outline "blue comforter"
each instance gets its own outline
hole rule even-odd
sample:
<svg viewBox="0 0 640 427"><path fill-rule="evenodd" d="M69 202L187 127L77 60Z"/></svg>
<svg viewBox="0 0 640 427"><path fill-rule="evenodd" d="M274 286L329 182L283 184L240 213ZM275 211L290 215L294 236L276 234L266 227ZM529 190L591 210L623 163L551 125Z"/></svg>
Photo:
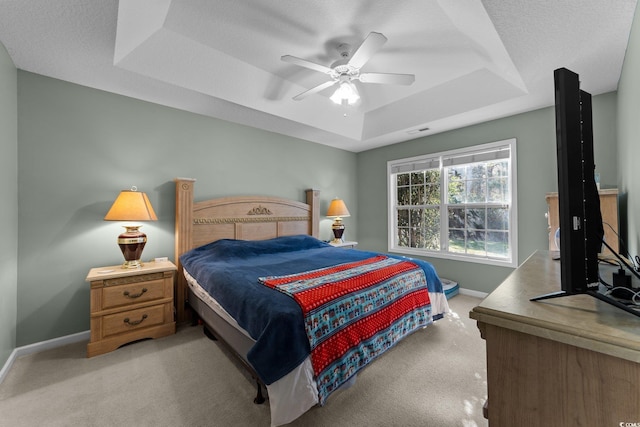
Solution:
<svg viewBox="0 0 640 427"><path fill-rule="evenodd" d="M310 353L309 343L305 330L301 309L293 299L284 294L259 283L258 277L291 274L369 258L377 254L372 252L337 248L309 236L299 235L260 241L220 240L194 249L182 255L180 259L185 270L199 282L257 343L246 356L264 383L270 384L284 376L301 363ZM412 259L411 261L421 266L427 278L429 292L442 293L442 285L433 267L428 262Z"/></svg>

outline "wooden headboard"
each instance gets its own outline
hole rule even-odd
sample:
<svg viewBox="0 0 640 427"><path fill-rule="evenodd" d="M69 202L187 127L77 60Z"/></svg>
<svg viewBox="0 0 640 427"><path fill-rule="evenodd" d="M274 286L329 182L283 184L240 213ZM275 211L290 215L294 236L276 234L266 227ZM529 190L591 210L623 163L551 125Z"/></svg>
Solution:
<svg viewBox="0 0 640 427"><path fill-rule="evenodd" d="M318 237L319 227L319 190L306 190L306 203L274 197L250 196L227 197L196 202L192 199L195 179L187 178L176 178L175 255L175 262L178 268L178 277L175 294L176 318L179 323L189 319L185 309L187 290L187 285L179 258L184 252L207 243L221 239L262 240L282 236L304 234Z"/></svg>

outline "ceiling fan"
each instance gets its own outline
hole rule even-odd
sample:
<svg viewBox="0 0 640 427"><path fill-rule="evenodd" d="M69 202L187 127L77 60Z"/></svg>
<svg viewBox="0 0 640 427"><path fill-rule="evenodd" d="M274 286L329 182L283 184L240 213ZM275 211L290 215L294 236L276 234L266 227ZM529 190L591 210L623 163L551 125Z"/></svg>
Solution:
<svg viewBox="0 0 640 427"><path fill-rule="evenodd" d="M351 54L349 44L340 44L338 48L341 58L329 67L289 55L282 56L280 60L327 74L332 79L293 97L294 100L301 100L310 95L317 93L339 83L340 86L331 98L334 102L352 104L359 99L358 91L352 82L358 80L363 83L410 85L415 81L415 76L411 74L371 73L361 73L360 70L366 63L384 44L388 40L382 33L371 32L357 49Z"/></svg>

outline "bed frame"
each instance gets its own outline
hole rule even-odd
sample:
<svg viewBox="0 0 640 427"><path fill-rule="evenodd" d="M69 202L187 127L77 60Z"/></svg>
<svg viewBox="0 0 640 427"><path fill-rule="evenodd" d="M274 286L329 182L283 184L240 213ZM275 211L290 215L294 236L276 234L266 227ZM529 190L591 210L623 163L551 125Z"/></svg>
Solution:
<svg viewBox="0 0 640 427"><path fill-rule="evenodd" d="M319 225L319 190L306 190L306 203L274 197L252 196L227 197L197 202L193 200L195 178L176 178L175 259L178 270L175 295L176 319L178 323L193 321L198 317L204 322L207 330L233 353L250 373L257 383L257 395L254 401L258 403L265 402L261 390L264 386L245 356L253 344L251 340L232 326L190 291L179 258L181 254L196 247L221 239L262 240L282 236L304 234L318 237Z"/></svg>

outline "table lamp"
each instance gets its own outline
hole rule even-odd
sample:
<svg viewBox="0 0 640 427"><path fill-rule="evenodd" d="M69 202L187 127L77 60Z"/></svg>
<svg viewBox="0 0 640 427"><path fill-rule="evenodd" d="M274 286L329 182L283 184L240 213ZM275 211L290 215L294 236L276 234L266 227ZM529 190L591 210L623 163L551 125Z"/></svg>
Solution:
<svg viewBox="0 0 640 427"><path fill-rule="evenodd" d="M342 243L343 241L342 237L344 232L345 227L342 221L342 217L349 217L350 214L343 200L337 198L332 200L327 211L326 216L330 218L334 218L334 222L332 225L332 230L334 235L334 239L330 243Z"/></svg>
<svg viewBox="0 0 640 427"><path fill-rule="evenodd" d="M147 196L144 192L138 192L135 186L128 190L122 190L104 218L107 221L156 221L157 217ZM143 265L140 261L142 252L147 240L147 236L139 230L142 225L124 225L126 231L118 236L118 244L124 256L125 261L121 268L130 269L139 268Z"/></svg>

